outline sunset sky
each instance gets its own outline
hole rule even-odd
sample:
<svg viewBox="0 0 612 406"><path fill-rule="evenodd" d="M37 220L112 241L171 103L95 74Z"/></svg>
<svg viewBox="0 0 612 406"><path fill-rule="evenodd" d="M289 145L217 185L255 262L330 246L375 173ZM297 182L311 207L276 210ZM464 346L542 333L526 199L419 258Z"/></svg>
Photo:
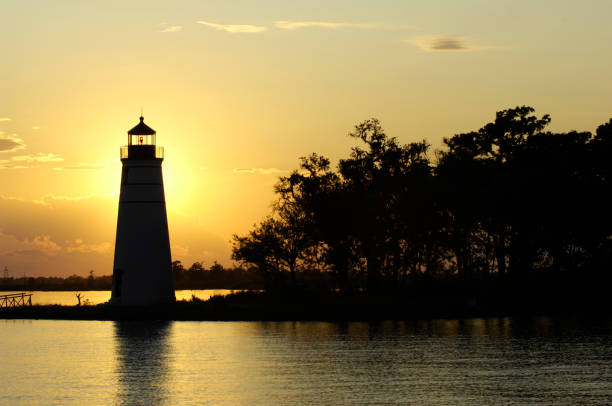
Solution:
<svg viewBox="0 0 612 406"><path fill-rule="evenodd" d="M552 131L593 130L612 116L612 1L355 1L49 1L5 0L0 5L0 270L7 266L11 276L86 275L91 268L98 275L111 275L121 168L118 148L127 142L126 131L137 124L142 106L146 123L157 131L157 144L165 147L164 176L173 260L231 265L229 242L233 233L244 233L269 212L276 180L298 166L298 158L315 151L336 160L347 155L354 142L346 135L356 123L372 117L380 119L388 134L405 143L425 139L439 149L442 138L480 127L494 118L495 111L520 105L535 106L537 114L552 114Z"/></svg>

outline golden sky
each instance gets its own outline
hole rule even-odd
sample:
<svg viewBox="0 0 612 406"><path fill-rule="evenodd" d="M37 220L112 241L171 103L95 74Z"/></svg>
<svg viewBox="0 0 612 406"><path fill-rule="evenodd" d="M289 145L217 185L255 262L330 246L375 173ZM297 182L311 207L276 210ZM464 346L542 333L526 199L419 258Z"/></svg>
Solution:
<svg viewBox="0 0 612 406"><path fill-rule="evenodd" d="M47 1L9 0L0 4L0 268L7 266L12 276L87 274L93 268L98 275L111 274L120 176L119 147L127 142L126 131L137 124L142 106L146 123L157 131L157 144L165 147L164 175L173 259L231 265L229 242L233 233L243 233L269 212L276 178L297 167L299 157L315 151L336 160L348 155L352 142L346 135L356 123L377 116L389 134L404 143L425 139L438 148L443 137L478 128L493 119L495 111L520 105L534 106L538 114L551 113L553 131L593 130L612 116L612 34L610 1L454 1L263 1Z"/></svg>

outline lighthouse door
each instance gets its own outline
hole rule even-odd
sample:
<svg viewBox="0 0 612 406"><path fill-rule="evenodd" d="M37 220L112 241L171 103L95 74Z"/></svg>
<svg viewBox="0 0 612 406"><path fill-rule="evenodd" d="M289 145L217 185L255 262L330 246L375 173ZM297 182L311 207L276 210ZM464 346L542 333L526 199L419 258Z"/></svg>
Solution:
<svg viewBox="0 0 612 406"><path fill-rule="evenodd" d="M123 270L121 269L115 269L113 273L113 285L114 291L112 292L112 296L115 297L121 297L122 293L122 282Z"/></svg>

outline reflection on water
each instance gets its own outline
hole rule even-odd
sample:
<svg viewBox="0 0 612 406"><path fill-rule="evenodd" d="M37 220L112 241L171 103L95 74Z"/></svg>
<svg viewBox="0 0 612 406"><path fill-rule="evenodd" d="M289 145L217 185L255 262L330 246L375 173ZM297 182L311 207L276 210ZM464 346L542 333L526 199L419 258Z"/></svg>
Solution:
<svg viewBox="0 0 612 406"><path fill-rule="evenodd" d="M30 321L0 320L2 343L0 347L0 404L20 405L47 404L199 405L359 405L382 404L417 405L607 405L612 397L612 320L555 319L551 318L492 318L486 319L362 323L290 322L170 322Z"/></svg>
<svg viewBox="0 0 612 406"><path fill-rule="evenodd" d="M117 321L114 325L114 331L116 351L118 387L115 404L123 404L127 405L142 404L151 405L164 404L168 397L168 393L166 385L171 354L174 353L168 339L171 332L172 323L167 321L151 322Z"/></svg>

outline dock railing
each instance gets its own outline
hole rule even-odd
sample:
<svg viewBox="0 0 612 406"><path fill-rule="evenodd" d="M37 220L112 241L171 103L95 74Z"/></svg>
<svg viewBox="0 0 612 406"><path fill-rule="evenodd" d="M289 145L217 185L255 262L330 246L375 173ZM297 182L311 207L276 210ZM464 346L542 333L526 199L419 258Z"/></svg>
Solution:
<svg viewBox="0 0 612 406"><path fill-rule="evenodd" d="M32 304L31 300L32 294L24 293L17 293L13 294L0 295L0 310L5 309L22 306L20 307L27 306L27 305L31 306Z"/></svg>

